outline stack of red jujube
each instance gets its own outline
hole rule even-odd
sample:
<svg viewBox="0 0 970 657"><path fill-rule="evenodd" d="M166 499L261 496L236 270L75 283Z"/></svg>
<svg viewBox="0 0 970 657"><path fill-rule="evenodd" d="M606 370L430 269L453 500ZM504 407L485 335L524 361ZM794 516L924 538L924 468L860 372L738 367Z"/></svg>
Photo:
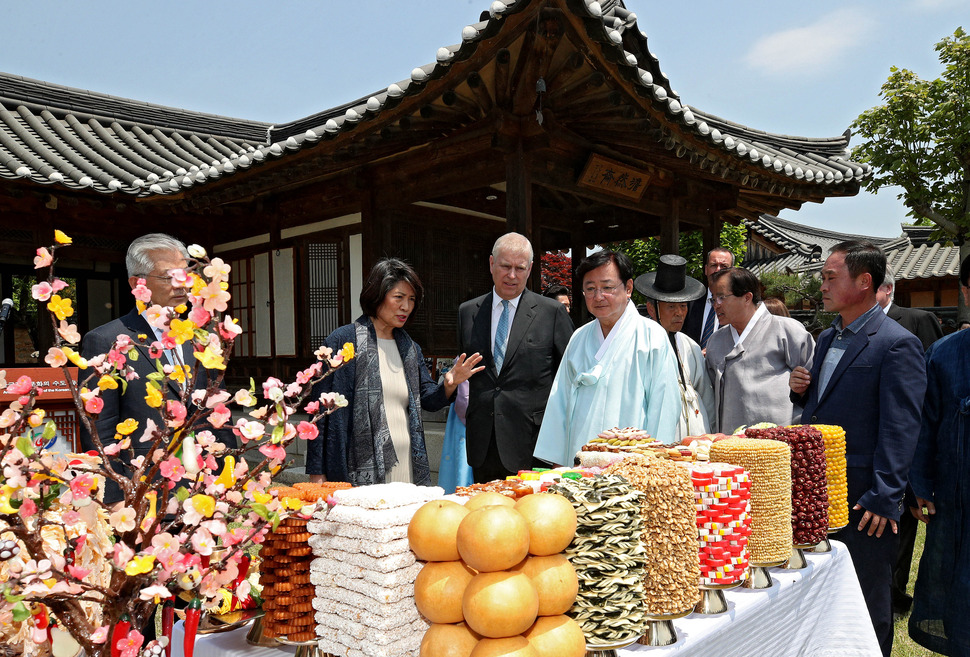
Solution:
<svg viewBox="0 0 970 657"><path fill-rule="evenodd" d="M705 586L726 586L736 584L747 578L749 567L748 538L751 533L751 517L750 513L751 481L749 474L741 467L724 463L692 463L690 467L697 514L700 572L700 585Z"/></svg>
<svg viewBox="0 0 970 657"><path fill-rule="evenodd" d="M786 443L791 449L792 500L792 518L793 540L795 545L815 545L826 538L828 527L828 501L825 445L822 433L810 425L763 429L748 429L745 434L748 438L771 439Z"/></svg>

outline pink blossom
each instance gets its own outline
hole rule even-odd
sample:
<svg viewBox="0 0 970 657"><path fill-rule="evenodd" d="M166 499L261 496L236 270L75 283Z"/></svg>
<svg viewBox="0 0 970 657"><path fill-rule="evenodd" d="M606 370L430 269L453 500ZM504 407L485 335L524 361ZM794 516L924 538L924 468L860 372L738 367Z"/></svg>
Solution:
<svg viewBox="0 0 970 657"><path fill-rule="evenodd" d="M139 439L139 442L151 442L154 438L154 434L157 429L157 426L153 419L147 418L145 429L142 435Z"/></svg>
<svg viewBox="0 0 970 657"><path fill-rule="evenodd" d="M316 438L319 432L318 428L315 424L305 421L301 421L297 427L297 431L300 438L304 440L311 440Z"/></svg>
<svg viewBox="0 0 970 657"><path fill-rule="evenodd" d="M319 401L313 401L308 403L305 407L305 412L312 415L317 413L320 405Z"/></svg>
<svg viewBox="0 0 970 657"><path fill-rule="evenodd" d="M34 263L35 269L38 269L50 266L52 262L52 256L44 246L36 250L36 255L34 259Z"/></svg>
<svg viewBox="0 0 970 657"><path fill-rule="evenodd" d="M164 352L164 349L160 341L155 341L150 344L148 349L149 357L153 359L158 359L162 357Z"/></svg>
<svg viewBox="0 0 970 657"><path fill-rule="evenodd" d="M220 428L231 419L231 411L223 404L218 404L213 410L209 417L209 421L212 426L216 428Z"/></svg>
<svg viewBox="0 0 970 657"><path fill-rule="evenodd" d="M72 525L76 524L81 521L80 514L76 511L72 509L68 511L63 514L63 520L65 525Z"/></svg>
<svg viewBox="0 0 970 657"><path fill-rule="evenodd" d="M32 297L37 300L44 302L48 301L53 293L53 288L47 281L44 281L32 286L31 291Z"/></svg>
<svg viewBox="0 0 970 657"><path fill-rule="evenodd" d="M209 265L206 266L203 270L204 275L214 281L226 281L231 270L231 266L227 264L220 258L216 257L211 260Z"/></svg>
<svg viewBox="0 0 970 657"><path fill-rule="evenodd" d="M67 565L67 570L70 575L76 579L83 580L91 571L87 569L72 565Z"/></svg>
<svg viewBox="0 0 970 657"><path fill-rule="evenodd" d="M113 547L113 562L117 568L122 569L130 562L134 555L134 551L124 543L118 540Z"/></svg>
<svg viewBox="0 0 970 657"><path fill-rule="evenodd" d="M164 349L172 350L176 348L178 344L173 336L166 334L161 338L161 343Z"/></svg>
<svg viewBox="0 0 970 657"><path fill-rule="evenodd" d="M179 427L183 425L185 421L187 412L185 406L180 402L176 400L168 400L166 403L166 424L170 427Z"/></svg>
<svg viewBox="0 0 970 657"><path fill-rule="evenodd" d="M67 357L61 349L56 347L50 347L44 360L52 367L63 367L68 361Z"/></svg>
<svg viewBox="0 0 970 657"><path fill-rule="evenodd" d="M112 443L104 447L104 453L109 456L115 456L119 454L121 450L120 443Z"/></svg>
<svg viewBox="0 0 970 657"><path fill-rule="evenodd" d="M22 503L19 512L22 518L26 519L31 517L37 512L37 508L36 504L33 500L29 498L25 498Z"/></svg>
<svg viewBox="0 0 970 657"><path fill-rule="evenodd" d="M189 274L185 269L180 268L176 269L169 270L173 286L178 287L188 288L192 287L192 279Z"/></svg>
<svg viewBox="0 0 970 657"><path fill-rule="evenodd" d="M297 383L304 384L309 383L315 376L319 375L322 368L322 363L317 362L297 374L296 379Z"/></svg>
<svg viewBox="0 0 970 657"><path fill-rule="evenodd" d="M103 410L104 402L99 396L95 395L86 400L84 406L86 411L90 414L95 415L99 414Z"/></svg>
<svg viewBox="0 0 970 657"><path fill-rule="evenodd" d="M157 597L157 598L164 599L172 596L172 594L167 587L157 584L156 584L140 590L140 600L152 600Z"/></svg>
<svg viewBox="0 0 970 657"><path fill-rule="evenodd" d="M191 543L196 553L205 556L212 554L215 542L211 534L207 529L200 527L192 535Z"/></svg>
<svg viewBox="0 0 970 657"><path fill-rule="evenodd" d="M80 342L81 337L75 324L68 324L66 320L61 320L59 328L57 329L62 339L71 344L76 344Z"/></svg>
<svg viewBox="0 0 970 657"><path fill-rule="evenodd" d="M260 453L270 459L279 460L284 460L286 457L286 451L281 445L266 443L259 448Z"/></svg>
<svg viewBox="0 0 970 657"><path fill-rule="evenodd" d="M235 320L229 315L225 315L224 320L219 325L219 335L225 340L229 341L234 339L238 335L242 333L242 329L237 320Z"/></svg>
<svg viewBox="0 0 970 657"><path fill-rule="evenodd" d="M144 641L143 635L135 629L129 631L128 635L118 640L115 646L120 652L120 657L138 657L142 645Z"/></svg>
<svg viewBox="0 0 970 657"><path fill-rule="evenodd" d="M211 315L204 307L196 306L189 312L188 319L191 321L198 327L205 327L211 320Z"/></svg>
<svg viewBox="0 0 970 657"><path fill-rule="evenodd" d="M93 475L89 473L84 473L77 476L70 481L70 488L75 506L83 506L90 501L91 490L95 487L96 483Z"/></svg>
<svg viewBox="0 0 970 657"><path fill-rule="evenodd" d="M109 515L109 524L120 534L130 531L135 528L135 513L132 508L125 506Z"/></svg>
<svg viewBox="0 0 970 657"><path fill-rule="evenodd" d="M51 284L52 289L54 293L58 293L59 291L68 287L68 283L67 283L60 279L55 279Z"/></svg>
<svg viewBox="0 0 970 657"><path fill-rule="evenodd" d="M209 396L205 403L208 408L213 408L219 404L227 402L231 397L228 391L220 390Z"/></svg>
<svg viewBox="0 0 970 657"><path fill-rule="evenodd" d="M7 385L5 392L9 394L23 395L29 393L33 384L29 376L21 376L13 383Z"/></svg>
<svg viewBox="0 0 970 657"><path fill-rule="evenodd" d="M146 286L147 281L143 278L138 278L136 285L132 290L133 296L138 300L146 304L151 302L152 291Z"/></svg>
<svg viewBox="0 0 970 657"><path fill-rule="evenodd" d="M160 471L162 476L175 482L179 482L185 474L185 470L180 460L177 457L173 456L161 462L160 467Z"/></svg>
<svg viewBox="0 0 970 657"><path fill-rule="evenodd" d="M264 398L269 399L270 397L270 391L277 388L281 388L283 386L283 382L277 378L273 377L269 377L262 383L262 387L264 394Z"/></svg>
<svg viewBox="0 0 970 657"><path fill-rule="evenodd" d="M203 306L208 312L225 312L228 307L228 302L231 298L229 293L221 289L220 282L213 281L204 288L201 293L204 299Z"/></svg>

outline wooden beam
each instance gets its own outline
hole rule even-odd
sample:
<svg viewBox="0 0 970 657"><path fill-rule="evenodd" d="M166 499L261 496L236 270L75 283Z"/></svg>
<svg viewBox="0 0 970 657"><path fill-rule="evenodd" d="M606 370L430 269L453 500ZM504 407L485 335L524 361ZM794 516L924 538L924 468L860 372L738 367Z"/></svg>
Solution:
<svg viewBox="0 0 970 657"><path fill-rule="evenodd" d="M520 232L532 241L534 237L532 219L532 185L531 174L525 153L520 142L515 150L507 154L505 158L506 172L506 216L509 231Z"/></svg>
<svg viewBox="0 0 970 657"><path fill-rule="evenodd" d="M661 254L672 254L679 255L680 213L681 200L678 198L674 198L671 204L670 213L662 223L661 227L660 242Z"/></svg>

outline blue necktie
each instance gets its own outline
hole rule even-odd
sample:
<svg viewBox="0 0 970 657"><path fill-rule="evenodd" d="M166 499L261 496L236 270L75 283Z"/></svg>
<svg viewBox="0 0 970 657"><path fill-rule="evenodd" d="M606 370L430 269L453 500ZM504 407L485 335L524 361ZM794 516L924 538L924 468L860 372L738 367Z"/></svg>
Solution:
<svg viewBox="0 0 970 657"><path fill-rule="evenodd" d="M496 329L493 353L493 358L497 372L500 372L504 361L506 342L509 326L509 300L502 300L503 310L498 322Z"/></svg>
<svg viewBox="0 0 970 657"><path fill-rule="evenodd" d="M702 349L706 347L709 340L713 333L715 320L715 314L713 306L708 314L703 328L700 345Z"/></svg>

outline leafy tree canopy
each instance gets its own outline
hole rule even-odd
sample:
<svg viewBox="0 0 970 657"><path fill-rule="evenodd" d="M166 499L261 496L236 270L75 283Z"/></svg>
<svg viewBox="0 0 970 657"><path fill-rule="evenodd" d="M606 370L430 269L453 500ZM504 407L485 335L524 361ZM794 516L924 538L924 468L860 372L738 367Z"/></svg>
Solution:
<svg viewBox="0 0 970 657"><path fill-rule="evenodd" d="M885 104L871 108L857 118L852 127L865 141L853 150L853 158L874 165L875 174L864 183L872 193L886 186L897 186L903 189L898 196L906 205L912 218L931 220L950 236L960 238L970 233L970 37L959 27L952 36L944 38L935 47L944 70L939 79L924 81L911 71L894 67L880 94Z"/></svg>
<svg viewBox="0 0 970 657"><path fill-rule="evenodd" d="M659 238L648 238L604 244L604 247L623 252L633 261L635 276L656 270L661 254ZM701 231L681 232L679 239L679 254L687 260L687 274L699 280L703 280L704 255ZM735 264L740 265L744 257L747 229L743 224L735 225L725 223L722 227L720 235L720 245L730 250L735 255Z"/></svg>

